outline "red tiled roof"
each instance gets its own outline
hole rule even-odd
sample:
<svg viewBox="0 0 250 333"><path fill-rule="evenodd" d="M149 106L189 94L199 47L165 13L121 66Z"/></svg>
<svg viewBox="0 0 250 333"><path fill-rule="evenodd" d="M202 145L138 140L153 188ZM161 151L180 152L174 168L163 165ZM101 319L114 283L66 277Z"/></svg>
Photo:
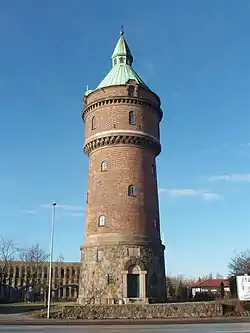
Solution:
<svg viewBox="0 0 250 333"><path fill-rule="evenodd" d="M192 287L193 288L197 288L214 287L220 287L221 282L223 282L225 287L228 287L229 285L229 280L225 279L210 279L203 281L199 281L193 284Z"/></svg>

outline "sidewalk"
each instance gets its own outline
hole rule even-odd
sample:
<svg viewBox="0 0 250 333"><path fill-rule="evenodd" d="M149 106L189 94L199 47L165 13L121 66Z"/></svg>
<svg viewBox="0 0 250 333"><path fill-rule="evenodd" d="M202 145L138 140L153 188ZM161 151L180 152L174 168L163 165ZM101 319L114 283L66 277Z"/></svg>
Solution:
<svg viewBox="0 0 250 333"><path fill-rule="evenodd" d="M105 325L163 325L198 324L229 323L250 323L250 317L233 317L211 318L206 318L174 319L150 319L146 320L140 319L128 319L106 320L70 320L40 319L36 319L30 318L26 316L22 317L18 317L13 315L8 315L8 318L0 316L0 325L15 325L46 326L70 326L82 326Z"/></svg>

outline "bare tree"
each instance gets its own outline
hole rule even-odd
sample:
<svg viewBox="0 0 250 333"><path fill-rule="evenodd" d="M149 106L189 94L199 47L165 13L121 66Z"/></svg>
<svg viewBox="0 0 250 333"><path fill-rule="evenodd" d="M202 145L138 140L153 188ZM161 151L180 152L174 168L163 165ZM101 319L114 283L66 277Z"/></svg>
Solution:
<svg viewBox="0 0 250 333"><path fill-rule="evenodd" d="M21 249L19 253L20 256L20 260L24 262L27 266L27 270L26 283L34 282L35 283L40 283L41 281L41 273L42 267L48 260L49 256L43 248L41 248L39 244L37 244L27 248Z"/></svg>
<svg viewBox="0 0 250 333"><path fill-rule="evenodd" d="M16 258L17 252L18 252L18 248L17 248L12 240L5 240L2 236L0 239L0 283L6 283L6 282L9 277L9 271L12 266L13 262Z"/></svg>
<svg viewBox="0 0 250 333"><path fill-rule="evenodd" d="M166 281L167 293L168 297L169 297L173 299L175 298L176 290L174 289L176 289L174 285L173 286L173 281L170 277L166 277Z"/></svg>
<svg viewBox="0 0 250 333"><path fill-rule="evenodd" d="M63 263L65 258L64 257L61 253L57 258L56 261L58 263Z"/></svg>
<svg viewBox="0 0 250 333"><path fill-rule="evenodd" d="M208 280L213 279L213 275L211 272L210 274L202 276L199 277L198 280L200 282Z"/></svg>
<svg viewBox="0 0 250 333"><path fill-rule="evenodd" d="M229 272L231 276L239 275L250 274L250 250L244 250L246 251L237 254L236 253L234 257L232 257L228 265Z"/></svg>

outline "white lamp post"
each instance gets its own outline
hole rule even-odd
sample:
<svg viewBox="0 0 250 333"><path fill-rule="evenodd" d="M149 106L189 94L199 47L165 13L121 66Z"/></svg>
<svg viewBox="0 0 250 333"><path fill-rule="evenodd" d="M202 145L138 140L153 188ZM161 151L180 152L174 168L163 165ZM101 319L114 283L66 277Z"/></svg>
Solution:
<svg viewBox="0 0 250 333"><path fill-rule="evenodd" d="M47 313L47 317L49 320L50 316L50 312L51 294L52 274L52 268L53 250L54 230L55 214L55 212L56 202L53 202L52 207L52 213L51 230L51 234L50 251L50 257L49 274L49 281L48 296Z"/></svg>

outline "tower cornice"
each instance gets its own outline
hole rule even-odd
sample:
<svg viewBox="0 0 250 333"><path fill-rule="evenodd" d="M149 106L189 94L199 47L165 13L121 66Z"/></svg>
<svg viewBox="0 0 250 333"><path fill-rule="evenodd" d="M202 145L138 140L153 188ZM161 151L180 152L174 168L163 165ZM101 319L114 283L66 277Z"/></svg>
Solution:
<svg viewBox="0 0 250 333"><path fill-rule="evenodd" d="M122 129L112 129L110 130L99 132L90 136L86 140L84 145L85 145L91 141L92 141L95 139L96 139L109 136L118 135L127 135L143 137L145 136L151 138L160 144L160 142L158 138L145 132L140 130Z"/></svg>
<svg viewBox="0 0 250 333"><path fill-rule="evenodd" d="M152 150L157 157L161 151L161 146L158 140L154 139L152 136L142 135L137 135L125 133L126 134L118 133L114 133L109 135L97 137L92 140L88 141L84 146L84 153L88 156L94 151L100 148L114 146L114 145L133 146L137 146L145 149Z"/></svg>
<svg viewBox="0 0 250 333"><path fill-rule="evenodd" d="M107 106L113 104L123 104L146 105L150 107L149 110L151 113L153 109L159 116L159 120L160 122L163 116L163 113L160 107L158 107L155 105L150 101L144 98L136 97L120 96L116 96L114 97L110 97L102 98L98 99L91 103L85 106L82 112L82 118L84 122L85 122L87 115L94 111L99 107L101 107L107 105Z"/></svg>

